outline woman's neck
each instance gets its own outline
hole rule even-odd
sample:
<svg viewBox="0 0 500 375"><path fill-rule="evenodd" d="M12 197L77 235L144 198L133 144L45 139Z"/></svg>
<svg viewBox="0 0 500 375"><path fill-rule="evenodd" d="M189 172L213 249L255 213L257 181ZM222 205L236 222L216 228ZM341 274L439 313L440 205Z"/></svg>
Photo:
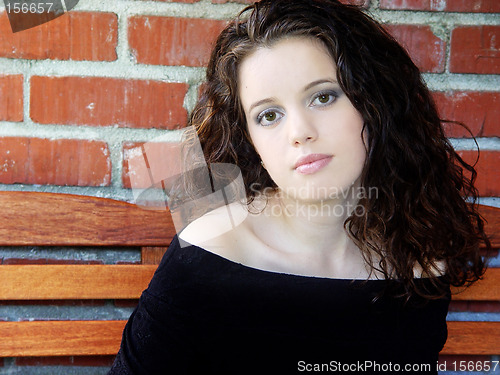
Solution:
<svg viewBox="0 0 500 375"><path fill-rule="evenodd" d="M359 200L355 193L349 191L327 200L305 201L284 195L278 191L268 197L265 207L260 214L265 216L265 234L277 238L280 242L288 244L288 248L292 251L295 249L343 257L347 251L353 251L353 247L357 249L344 228L344 222L351 215ZM355 189L355 185L350 189Z"/></svg>

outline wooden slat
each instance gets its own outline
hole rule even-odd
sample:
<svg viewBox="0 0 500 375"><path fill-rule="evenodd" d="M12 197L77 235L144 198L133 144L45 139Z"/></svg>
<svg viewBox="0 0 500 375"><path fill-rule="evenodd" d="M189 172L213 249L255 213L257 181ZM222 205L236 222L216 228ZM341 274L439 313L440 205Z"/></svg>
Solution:
<svg viewBox="0 0 500 375"><path fill-rule="evenodd" d="M0 195L0 223L0 246L34 245L45 246L69 245L76 246L167 246L176 232L168 211L145 210L129 203L102 198L55 193L25 192L19 191L15 192L3 191ZM500 239L495 228L500 228L500 209L481 205L480 211L487 221L486 231L492 238L492 243L495 248L500 248Z"/></svg>
<svg viewBox="0 0 500 375"><path fill-rule="evenodd" d="M500 301L500 268L488 268L483 279L475 283L464 290L464 288L452 288L452 296L453 300L484 301Z"/></svg>
<svg viewBox="0 0 500 375"><path fill-rule="evenodd" d="M500 322L459 322L453 321L448 323L448 339L443 349L440 354L454 355L455 354L482 355L500 355Z"/></svg>
<svg viewBox="0 0 500 375"><path fill-rule="evenodd" d="M0 246L117 246L168 246L175 233L175 229L169 211L160 211L146 210L125 202L101 198L52 193L28 192L0 192Z"/></svg>
<svg viewBox="0 0 500 375"><path fill-rule="evenodd" d="M167 247L142 247L141 252L141 263L144 264L154 264L158 265L167 249Z"/></svg>
<svg viewBox="0 0 500 375"><path fill-rule="evenodd" d="M78 299L136 299L147 286L157 267L156 265L0 265L0 300L25 300Z"/></svg>
<svg viewBox="0 0 500 375"><path fill-rule="evenodd" d="M144 265L0 265L0 300L103 299L136 299L147 286L156 268L156 264L175 233L170 215L166 212L144 210L128 203L99 198L47 193L17 192L0 192L0 245L9 246L23 245L42 246L141 246ZM23 321L19 322L0 322L0 357L33 356L114 355L118 350L125 321ZM500 322L448 322L449 339L441 354L475 354L500 355ZM498 269L489 269L484 279L463 293L453 296L454 300L499 300L500 273ZM493 248L500 248L500 238L494 236L500 227L500 209L481 206L480 211L488 222L486 229L492 240Z"/></svg>
<svg viewBox="0 0 500 375"><path fill-rule="evenodd" d="M115 320L111 321L68 321L0 322L0 357L39 356L107 355L116 355L119 348L123 329L126 321Z"/></svg>
<svg viewBox="0 0 500 375"><path fill-rule="evenodd" d="M141 292L146 288L156 268L156 264L149 265L0 265L0 300L83 299L134 299L139 297ZM482 280L463 291L459 288L453 288L453 296L453 300L487 301L500 301L500 268L489 268Z"/></svg>
<svg viewBox="0 0 500 375"><path fill-rule="evenodd" d="M34 322L0 322L0 338L12 337L16 340L0 340L0 357L33 356L59 356L86 355L115 355L118 350L125 321L36 321ZM448 341L440 354L451 355L461 354L480 355L498 355L500 351L500 322L448 322Z"/></svg>
<svg viewBox="0 0 500 375"><path fill-rule="evenodd" d="M500 249L500 238L499 234L500 230L500 208L482 205L480 205L479 210L480 214L484 217L487 222L485 226L485 232L490 238L491 243L493 248Z"/></svg>

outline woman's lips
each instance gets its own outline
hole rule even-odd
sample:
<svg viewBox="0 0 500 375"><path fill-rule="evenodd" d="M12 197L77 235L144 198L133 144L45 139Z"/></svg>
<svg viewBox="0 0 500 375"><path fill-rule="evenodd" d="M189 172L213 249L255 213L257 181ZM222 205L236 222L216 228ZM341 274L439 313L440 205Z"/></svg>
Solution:
<svg viewBox="0 0 500 375"><path fill-rule="evenodd" d="M294 168L298 173L303 174L312 174L320 170L330 163L333 157L332 155L320 154L311 154L301 157L296 163Z"/></svg>

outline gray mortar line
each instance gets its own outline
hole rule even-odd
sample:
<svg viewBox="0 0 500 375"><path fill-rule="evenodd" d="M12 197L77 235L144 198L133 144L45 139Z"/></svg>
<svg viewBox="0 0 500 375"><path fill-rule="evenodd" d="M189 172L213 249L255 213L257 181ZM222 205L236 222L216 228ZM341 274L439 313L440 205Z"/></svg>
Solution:
<svg viewBox="0 0 500 375"><path fill-rule="evenodd" d="M433 91L487 91L500 92L500 75L467 74L447 73L423 73L422 75L429 89Z"/></svg>
<svg viewBox="0 0 500 375"><path fill-rule="evenodd" d="M11 185L7 184L0 184L0 191L21 191L58 193L76 195L81 195L118 200L132 203L134 198L131 190L122 188L110 187L67 186L51 185L37 185L15 184Z"/></svg>
<svg viewBox="0 0 500 375"><path fill-rule="evenodd" d="M0 58L0 71L4 74L25 74L31 76L39 75L60 77L65 76L97 77L148 80L148 79L169 82L174 82L194 84L198 83L204 79L205 75L205 67L172 66L156 65L136 64L131 62L117 61L89 61L55 60L49 59L37 60Z"/></svg>
<svg viewBox="0 0 500 375"><path fill-rule="evenodd" d="M485 151L500 151L500 137L477 137L476 140L480 150ZM469 138L449 138L449 139L455 150L459 151L470 150L474 151L478 149L473 139Z"/></svg>
<svg viewBox="0 0 500 375"><path fill-rule="evenodd" d="M488 13L444 12L419 11L374 9L369 12L372 17L383 23L398 24L423 25L428 25L441 24L447 27L466 26L493 25L500 25L500 18L498 13Z"/></svg>
<svg viewBox="0 0 500 375"><path fill-rule="evenodd" d="M94 11L111 12L115 13L120 12L131 16L140 15L163 16L194 18L221 19L231 18L244 8L244 4L231 3L219 4L213 4L209 1L205 0L195 3L190 4L182 3L171 3L147 1L124 1L118 0L107 2L103 2L99 0L87 0L85 1L80 1L74 10L81 11Z"/></svg>

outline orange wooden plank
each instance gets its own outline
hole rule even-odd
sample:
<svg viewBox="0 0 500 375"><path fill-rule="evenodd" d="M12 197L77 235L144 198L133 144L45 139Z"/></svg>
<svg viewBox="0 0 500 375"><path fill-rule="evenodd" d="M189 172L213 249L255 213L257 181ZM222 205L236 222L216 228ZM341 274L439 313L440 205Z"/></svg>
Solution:
<svg viewBox="0 0 500 375"><path fill-rule="evenodd" d="M112 321L46 321L0 322L0 357L41 356L105 355L116 355L119 349L122 334L126 321L116 320Z"/></svg>
<svg viewBox="0 0 500 375"><path fill-rule="evenodd" d="M167 246L176 232L168 211L146 210L129 203L103 198L54 193L30 192L16 191L18 192L2 191L0 195L0 204L2 208L0 212L0 246L32 245L113 246ZM480 211L487 221L486 231L492 238L494 248L500 248L500 237L496 235L500 226L500 208L481 205Z"/></svg>
<svg viewBox="0 0 500 375"><path fill-rule="evenodd" d="M63 299L136 299L147 286L157 267L156 265L1 265L0 270L0 300L26 300Z"/></svg>
<svg viewBox="0 0 500 375"><path fill-rule="evenodd" d="M453 321L448 323L448 339L443 349L440 354L454 355L457 354L484 355L500 355L500 322L459 322Z"/></svg>
<svg viewBox="0 0 500 375"><path fill-rule="evenodd" d="M27 245L70 246L168 246L175 233L175 229L169 211L160 211L146 210L125 202L101 198L63 194L18 191L20 192L0 192L0 245L5 246Z"/></svg>
<svg viewBox="0 0 500 375"><path fill-rule="evenodd" d="M141 252L141 263L144 264L154 264L158 265L167 249L167 247L142 247Z"/></svg>
<svg viewBox="0 0 500 375"><path fill-rule="evenodd" d="M33 356L107 355L115 355L118 350L125 321L37 321L33 322L0 322L0 337L10 337L10 340L0 340L0 357ZM461 354L480 355L498 355L500 351L500 322L448 322L448 341L440 354L453 355Z"/></svg>
<svg viewBox="0 0 500 375"><path fill-rule="evenodd" d="M500 232L500 208L482 205L480 205L479 210L480 214L484 217L487 222L485 228L486 233L490 238L491 243L493 248L500 248L500 238L499 234Z"/></svg>
<svg viewBox="0 0 500 375"><path fill-rule="evenodd" d="M475 283L471 286L465 289L463 288L452 288L452 296L453 300L485 301L500 301L500 268L488 268L483 279Z"/></svg>

